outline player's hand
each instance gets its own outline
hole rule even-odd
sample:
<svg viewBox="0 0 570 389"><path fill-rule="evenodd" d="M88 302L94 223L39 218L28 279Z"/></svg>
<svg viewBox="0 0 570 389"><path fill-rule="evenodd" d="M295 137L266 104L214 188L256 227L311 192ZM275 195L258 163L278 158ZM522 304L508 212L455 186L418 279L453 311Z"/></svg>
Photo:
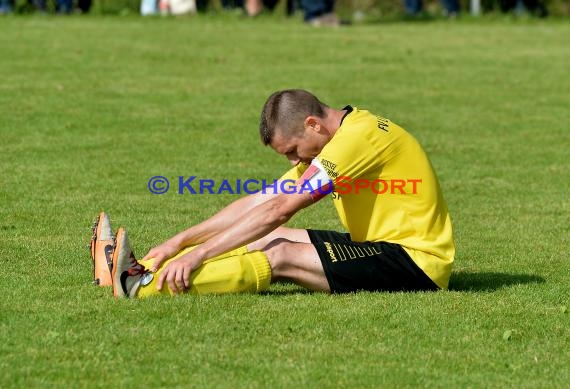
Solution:
<svg viewBox="0 0 570 389"><path fill-rule="evenodd" d="M190 275L192 270L198 266L192 258L191 253L184 255L178 259L169 263L161 272L157 282L157 289L162 290L164 283L166 283L173 294L181 293L187 291L190 287Z"/></svg>
<svg viewBox="0 0 570 389"><path fill-rule="evenodd" d="M162 244L151 249L149 251L141 260L145 260L153 258L154 260L150 271L155 272L159 269L161 264L166 260L176 255L181 249L175 244L169 241L167 241Z"/></svg>

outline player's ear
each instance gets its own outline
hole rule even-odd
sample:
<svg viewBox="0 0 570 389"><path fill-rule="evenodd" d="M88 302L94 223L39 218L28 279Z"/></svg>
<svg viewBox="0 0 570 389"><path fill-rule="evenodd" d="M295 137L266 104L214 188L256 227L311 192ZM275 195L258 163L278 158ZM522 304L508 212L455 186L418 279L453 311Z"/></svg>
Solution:
<svg viewBox="0 0 570 389"><path fill-rule="evenodd" d="M304 120L304 125L305 129L308 129L317 132L321 131L320 130L320 122L317 117L313 116L309 116Z"/></svg>

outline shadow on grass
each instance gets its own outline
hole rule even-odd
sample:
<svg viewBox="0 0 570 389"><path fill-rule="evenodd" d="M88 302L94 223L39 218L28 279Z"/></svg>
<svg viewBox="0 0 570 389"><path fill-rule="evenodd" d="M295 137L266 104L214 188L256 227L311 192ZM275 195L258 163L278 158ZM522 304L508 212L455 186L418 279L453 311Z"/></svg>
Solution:
<svg viewBox="0 0 570 389"><path fill-rule="evenodd" d="M272 285L271 289L264 291L260 292L259 295L272 296L285 296L296 295L315 294L324 293L322 292L315 292L296 285L292 283L280 283L275 285Z"/></svg>
<svg viewBox="0 0 570 389"><path fill-rule="evenodd" d="M470 291L474 292L489 291L494 291L514 285L533 283L542 283L546 282L544 278L536 275L526 274L513 274L494 272L473 272L459 271L452 273L449 286L449 291Z"/></svg>
<svg viewBox="0 0 570 389"><path fill-rule="evenodd" d="M526 274L514 274L494 272L478 272L458 271L452 273L449 286L449 291L468 292L490 292L511 286L525 284L534 283L538 284L547 282L544 278L536 275ZM272 296L283 296L313 294L317 293L291 283L284 282L274 286L269 290L260 293L261 295Z"/></svg>

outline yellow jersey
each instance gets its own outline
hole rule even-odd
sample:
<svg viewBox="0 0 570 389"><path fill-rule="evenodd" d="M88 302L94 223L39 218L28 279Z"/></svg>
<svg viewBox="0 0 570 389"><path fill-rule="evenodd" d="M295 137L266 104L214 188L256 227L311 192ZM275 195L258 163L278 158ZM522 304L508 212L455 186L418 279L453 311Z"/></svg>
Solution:
<svg viewBox="0 0 570 389"><path fill-rule="evenodd" d="M320 169L324 169L333 183L332 198L340 219L354 241L360 242L369 241L374 242L383 241L399 244L419 267L441 288L447 289L455 252L450 215L434 170L425 152L415 138L401 127L387 119L349 106L340 126L332 138L324 147L314 162ZM280 180L298 180L311 165L299 164L282 176Z"/></svg>

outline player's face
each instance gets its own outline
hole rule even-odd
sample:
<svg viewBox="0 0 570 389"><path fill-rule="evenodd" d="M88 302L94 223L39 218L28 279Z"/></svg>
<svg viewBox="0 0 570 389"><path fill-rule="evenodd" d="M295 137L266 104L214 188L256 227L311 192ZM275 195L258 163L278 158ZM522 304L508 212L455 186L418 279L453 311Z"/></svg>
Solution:
<svg viewBox="0 0 570 389"><path fill-rule="evenodd" d="M285 156L286 156L290 163L294 166L302 162L308 164L318 155L328 140L320 134L310 129L305 129L304 132L297 136L287 137L282 135L280 131L276 131L271 146L276 152Z"/></svg>

